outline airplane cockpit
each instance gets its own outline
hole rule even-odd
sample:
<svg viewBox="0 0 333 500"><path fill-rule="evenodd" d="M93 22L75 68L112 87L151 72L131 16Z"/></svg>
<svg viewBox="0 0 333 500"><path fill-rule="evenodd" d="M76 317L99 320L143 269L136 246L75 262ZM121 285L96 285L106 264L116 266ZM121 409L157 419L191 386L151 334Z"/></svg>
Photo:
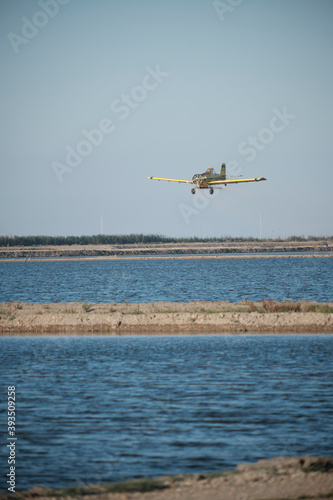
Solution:
<svg viewBox="0 0 333 500"><path fill-rule="evenodd" d="M204 177L208 175L214 175L215 173L215 172L214 168L210 167L203 173L199 174L195 174L192 178L192 180L196 180L200 178Z"/></svg>

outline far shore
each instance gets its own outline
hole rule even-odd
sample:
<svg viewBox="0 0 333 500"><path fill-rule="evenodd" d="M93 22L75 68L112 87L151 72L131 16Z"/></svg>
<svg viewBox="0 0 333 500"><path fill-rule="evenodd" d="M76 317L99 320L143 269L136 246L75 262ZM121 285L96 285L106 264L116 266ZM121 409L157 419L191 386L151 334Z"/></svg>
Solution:
<svg viewBox="0 0 333 500"><path fill-rule="evenodd" d="M14 247L6 246L0 247L0 261L10 261L20 259L29 261L62 259L75 260L111 260L134 259L207 259L276 258L333 257L333 241L327 240L288 241L284 240L234 241L213 241L143 243L131 244L89 244L18 246Z"/></svg>
<svg viewBox="0 0 333 500"><path fill-rule="evenodd" d="M100 335L144 335L183 334L187 335L200 334L246 334L333 333L333 303L303 302L276 302L272 301L250 302L244 300L239 303L219 302L159 303L97 303L93 304L81 303L0 303L0 335Z"/></svg>
<svg viewBox="0 0 333 500"><path fill-rule="evenodd" d="M189 259L187 260L196 259L263 259L272 258L276 259L295 258L333 258L333 254L324 253L324 254L249 254L240 254L234 255L230 254L218 255L211 254L203 255L178 255L174 254L166 255L121 255L95 256L67 257L63 256L57 257L34 257L24 258L20 257L12 258L0 258L0 262L11 262L24 261L28 262L63 261L108 261L141 260L180 260Z"/></svg>

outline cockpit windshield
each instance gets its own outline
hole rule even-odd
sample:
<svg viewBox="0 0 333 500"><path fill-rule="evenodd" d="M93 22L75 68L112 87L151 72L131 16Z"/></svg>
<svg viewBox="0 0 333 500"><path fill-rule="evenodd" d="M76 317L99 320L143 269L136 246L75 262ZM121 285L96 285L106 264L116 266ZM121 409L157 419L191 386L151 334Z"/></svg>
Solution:
<svg viewBox="0 0 333 500"><path fill-rule="evenodd" d="M207 169L205 173L208 174L215 174L215 173L214 169L210 167L210 168Z"/></svg>

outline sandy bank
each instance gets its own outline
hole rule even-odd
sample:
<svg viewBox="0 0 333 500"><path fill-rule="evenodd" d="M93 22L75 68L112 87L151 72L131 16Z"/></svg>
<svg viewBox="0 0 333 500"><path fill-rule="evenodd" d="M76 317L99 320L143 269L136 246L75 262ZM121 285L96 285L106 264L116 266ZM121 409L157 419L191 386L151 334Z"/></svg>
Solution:
<svg viewBox="0 0 333 500"><path fill-rule="evenodd" d="M255 303L244 301L240 303L216 302L167 303L166 302L133 304L125 303L100 303L96 304L76 303L52 303L46 304L24 303L0 303L0 334L110 334L114 335L147 334L193 334L254 333L333 333L333 303L321 304L313 302L295 303L279 303L270 301Z"/></svg>
<svg viewBox="0 0 333 500"><path fill-rule="evenodd" d="M74 498L88 500L223 500L266 500L287 498L290 500L302 498L316 500L333 497L333 458L304 456L306 457L281 457L268 460L262 460L254 464L240 464L235 470L222 473L208 474L165 476L153 480L129 481L124 483L85 485L59 490L37 486L26 491L8 494L0 492L0 500L36 498L40 500L54 498Z"/></svg>

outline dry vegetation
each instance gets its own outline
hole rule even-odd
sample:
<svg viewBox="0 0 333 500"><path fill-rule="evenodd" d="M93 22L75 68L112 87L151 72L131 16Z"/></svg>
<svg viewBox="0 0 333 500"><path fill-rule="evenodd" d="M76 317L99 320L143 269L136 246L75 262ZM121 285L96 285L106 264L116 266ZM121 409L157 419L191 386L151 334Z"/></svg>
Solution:
<svg viewBox="0 0 333 500"><path fill-rule="evenodd" d="M57 258L62 257L73 258L119 258L123 256L177 256L194 255L198 257L202 255L234 254L279 253L316 252L333 252L333 238L289 238L285 240L280 239L272 240L260 240L253 238L214 238L210 239L188 238L173 238L159 237L155 235L142 235L112 236L100 235L89 237L0 237L0 258L4 259L15 258Z"/></svg>
<svg viewBox="0 0 333 500"><path fill-rule="evenodd" d="M266 300L264 298L259 302L246 302L248 306L248 312L272 313L291 312L301 312L306 313L310 312L321 313L327 313L325 314L333 313L333 306L328 303L309 302L307 301L303 302L297 301L286 301L278 302L270 299Z"/></svg>
<svg viewBox="0 0 333 500"><path fill-rule="evenodd" d="M120 335L125 334L157 334L240 333L303 333L333 333L333 303L304 302L294 302L290 301L280 302L263 299L259 302L251 302L244 300L239 303L222 302L156 303L54 303L47 304L29 303L0 303L0 334L76 334L87 333Z"/></svg>

